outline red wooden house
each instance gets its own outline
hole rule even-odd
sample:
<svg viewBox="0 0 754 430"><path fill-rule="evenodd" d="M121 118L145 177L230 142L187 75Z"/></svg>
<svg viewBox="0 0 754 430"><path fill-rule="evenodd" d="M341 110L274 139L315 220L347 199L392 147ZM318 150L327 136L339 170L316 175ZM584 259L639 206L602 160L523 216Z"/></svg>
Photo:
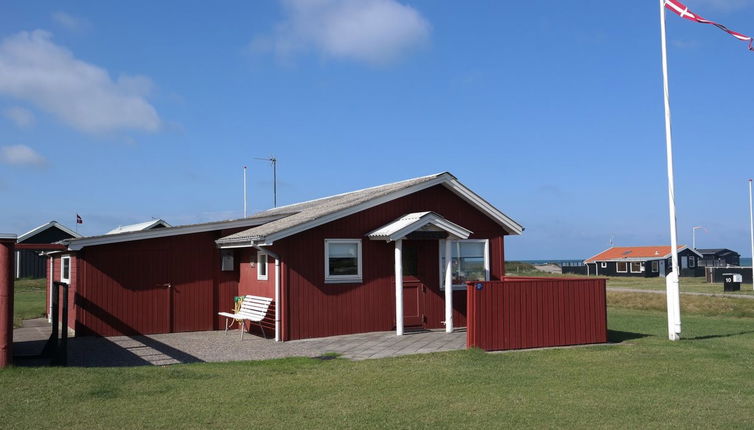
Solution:
<svg viewBox="0 0 754 430"><path fill-rule="evenodd" d="M243 219L66 240L67 250L56 254L49 281L63 279L71 284L69 325L79 335L125 335L220 329L224 324L216 313L231 309L234 296L249 294L274 298L268 323L275 328L276 339L287 340L396 329L397 335L410 328L447 328L466 325L466 280L502 280L504 275L504 235L521 234L523 228L446 172L267 210Z"/></svg>

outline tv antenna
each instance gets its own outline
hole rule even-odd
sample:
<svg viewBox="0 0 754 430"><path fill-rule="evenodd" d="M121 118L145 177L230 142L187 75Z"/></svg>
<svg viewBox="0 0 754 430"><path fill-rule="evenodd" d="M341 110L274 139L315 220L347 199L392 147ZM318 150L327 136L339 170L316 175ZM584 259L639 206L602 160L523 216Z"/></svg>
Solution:
<svg viewBox="0 0 754 430"><path fill-rule="evenodd" d="M265 158L255 157L252 159L271 162L273 170L273 207L277 206L276 202L277 200L277 190L276 192L277 187L276 172L277 158L273 156L268 157L270 158Z"/></svg>

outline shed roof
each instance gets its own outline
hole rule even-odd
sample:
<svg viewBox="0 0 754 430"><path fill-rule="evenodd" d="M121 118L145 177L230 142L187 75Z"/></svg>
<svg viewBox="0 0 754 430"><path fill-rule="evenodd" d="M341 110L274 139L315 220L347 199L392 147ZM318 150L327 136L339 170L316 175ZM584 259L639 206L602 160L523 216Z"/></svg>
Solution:
<svg viewBox="0 0 754 430"><path fill-rule="evenodd" d="M242 246L270 244L277 240L349 215L436 185L443 185L494 220L509 234L521 234L523 227L498 210L458 181L454 176L447 172L430 175L355 191L273 209L259 213L259 215L272 215L283 212L291 215L219 239L217 243L222 246Z"/></svg>
<svg viewBox="0 0 754 430"><path fill-rule="evenodd" d="M116 227L104 234L115 234L129 232L149 230L155 228L170 227L172 226L162 219L154 219L139 223Z"/></svg>
<svg viewBox="0 0 754 430"><path fill-rule="evenodd" d="M42 232L51 228L56 228L64 232L72 237L77 238L82 237L79 234L54 220L47 223L41 225L17 237L17 242L20 243Z"/></svg>
<svg viewBox="0 0 754 430"><path fill-rule="evenodd" d="M638 261L664 259L671 257L671 246L637 246L635 247L612 247L596 255L585 260L585 263L591 263L597 261ZM678 251L680 252L686 249L691 249L684 245L678 245ZM700 257L703 257L698 252L691 250Z"/></svg>

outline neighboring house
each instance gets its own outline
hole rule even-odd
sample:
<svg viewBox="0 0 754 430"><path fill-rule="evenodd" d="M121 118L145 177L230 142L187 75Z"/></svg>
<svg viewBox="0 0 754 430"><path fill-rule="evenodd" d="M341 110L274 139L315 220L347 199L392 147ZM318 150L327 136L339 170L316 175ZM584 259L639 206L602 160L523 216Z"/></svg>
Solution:
<svg viewBox="0 0 754 430"><path fill-rule="evenodd" d="M31 230L19 236L17 240L16 251L16 259L15 278L45 278L47 257L42 253L62 247L53 243L66 239L82 237L72 230L61 224L56 221L50 221Z"/></svg>
<svg viewBox="0 0 754 430"><path fill-rule="evenodd" d="M591 275L608 276L620 276L651 277L664 276L671 271L671 246L640 246L636 247L613 247L583 261L587 267L587 273ZM679 245L678 249L680 276L703 276L703 269L699 268L697 263L702 258L701 254L684 245Z"/></svg>
<svg viewBox="0 0 754 430"><path fill-rule="evenodd" d="M740 254L734 251L727 249L695 249L702 255L702 259L699 261L699 265L703 267L717 267L740 266Z"/></svg>
<svg viewBox="0 0 754 430"><path fill-rule="evenodd" d="M79 335L125 335L220 329L225 321L216 312L232 310L234 296L251 294L274 299L266 323L273 327L277 339L288 340L375 331L442 328L450 319L455 327L466 326L466 281L504 279L504 236L520 234L523 228L446 172L267 210L242 219L82 238L67 241L67 250L55 254L51 279L68 281L71 290L69 324Z"/></svg>
<svg viewBox="0 0 754 430"><path fill-rule="evenodd" d="M149 230L161 228L171 227L172 226L162 219L153 219L148 221L124 226L120 226L104 234L108 234L106 235L123 233Z"/></svg>

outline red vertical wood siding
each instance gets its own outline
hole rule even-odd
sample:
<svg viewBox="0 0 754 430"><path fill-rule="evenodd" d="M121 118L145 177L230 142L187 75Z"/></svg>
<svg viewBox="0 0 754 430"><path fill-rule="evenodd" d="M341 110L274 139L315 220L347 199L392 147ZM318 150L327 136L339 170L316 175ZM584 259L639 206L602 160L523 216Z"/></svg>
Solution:
<svg viewBox="0 0 754 430"><path fill-rule="evenodd" d="M474 283L467 289L468 303L467 346L491 350L502 350L583 344L607 342L605 279L511 278L506 278L502 281ZM479 290L475 285L482 285Z"/></svg>
<svg viewBox="0 0 754 430"><path fill-rule="evenodd" d="M253 248L243 248L240 253L240 262L239 295L253 295L270 298L274 298L274 281L275 277L274 270L274 259L268 255L267 270L267 280L259 280L257 274L258 269L257 264L257 249Z"/></svg>
<svg viewBox="0 0 754 430"><path fill-rule="evenodd" d="M490 239L490 278L496 281L504 276L503 258L503 229L482 213L442 186L435 186L277 241L271 249L280 256L285 268L283 275L284 301L282 309L284 317L283 340L319 337L363 332L391 330L395 328L394 264L394 243L368 240L366 234L408 213L422 211L433 211L473 232L471 239ZM324 283L324 239L353 238L362 240L363 277L361 283L329 284ZM422 281L427 288L424 294L425 328L441 328L444 317L444 294L439 285L439 252L437 241L432 241L430 256L426 256L426 263L433 266ZM466 292L457 290L454 294L454 324L459 327L466 325Z"/></svg>
<svg viewBox="0 0 754 430"><path fill-rule="evenodd" d="M238 294L238 258L233 258L237 268L232 272L221 272L220 267L220 253L213 241L229 232L208 232L89 247L79 251L78 293L76 299L79 314L76 319L76 333L107 336L207 330L217 329L221 323L216 312L232 307L232 297ZM164 287L169 282L172 288Z"/></svg>
<svg viewBox="0 0 754 430"><path fill-rule="evenodd" d="M45 300L45 315L50 318L49 312L50 308L50 279L57 281L61 281L61 264L63 256L70 256L71 260L70 271L69 275L70 279L68 298L68 320L67 325L72 329L76 328L77 309L75 305L76 301L79 271L79 263L76 254L55 254L49 258L53 260L53 270L50 274L49 260L45 261L46 269ZM59 292L58 302L59 304L59 312L62 312L62 305L63 295L62 288Z"/></svg>

